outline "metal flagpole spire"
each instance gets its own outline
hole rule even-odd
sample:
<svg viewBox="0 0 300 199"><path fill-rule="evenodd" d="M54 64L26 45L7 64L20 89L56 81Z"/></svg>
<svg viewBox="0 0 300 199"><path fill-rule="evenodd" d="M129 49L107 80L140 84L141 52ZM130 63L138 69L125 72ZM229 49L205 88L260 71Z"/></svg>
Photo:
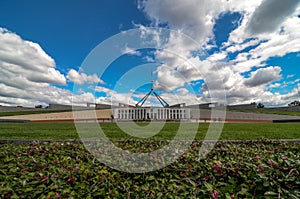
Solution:
<svg viewBox="0 0 300 199"><path fill-rule="evenodd" d="M153 75L153 71L151 71L151 90L153 90L153 82L154 84Z"/></svg>
<svg viewBox="0 0 300 199"><path fill-rule="evenodd" d="M146 101L152 92L164 108L165 107L169 107L169 104L155 92L153 86L154 82L153 77L153 71L151 71L151 82L150 80L151 87L150 91L134 106L138 107L142 107L143 105Z"/></svg>

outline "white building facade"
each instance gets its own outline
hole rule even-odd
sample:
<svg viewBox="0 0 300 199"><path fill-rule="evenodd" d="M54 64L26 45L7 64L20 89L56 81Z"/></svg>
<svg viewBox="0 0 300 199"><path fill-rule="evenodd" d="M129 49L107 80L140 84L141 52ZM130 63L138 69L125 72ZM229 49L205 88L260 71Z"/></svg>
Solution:
<svg viewBox="0 0 300 199"><path fill-rule="evenodd" d="M175 120L186 119L190 119L190 109L186 108L172 108L154 107L148 108L144 107L146 108L119 108L113 109L113 113L114 119L119 120Z"/></svg>

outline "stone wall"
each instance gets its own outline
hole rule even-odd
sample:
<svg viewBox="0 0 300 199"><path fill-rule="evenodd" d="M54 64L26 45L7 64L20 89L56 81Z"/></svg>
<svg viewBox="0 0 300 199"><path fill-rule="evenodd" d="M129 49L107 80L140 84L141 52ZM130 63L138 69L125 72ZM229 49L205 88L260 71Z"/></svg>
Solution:
<svg viewBox="0 0 300 199"><path fill-rule="evenodd" d="M242 104L238 105L229 105L227 106L227 110L253 110L257 109L257 105L255 104Z"/></svg>

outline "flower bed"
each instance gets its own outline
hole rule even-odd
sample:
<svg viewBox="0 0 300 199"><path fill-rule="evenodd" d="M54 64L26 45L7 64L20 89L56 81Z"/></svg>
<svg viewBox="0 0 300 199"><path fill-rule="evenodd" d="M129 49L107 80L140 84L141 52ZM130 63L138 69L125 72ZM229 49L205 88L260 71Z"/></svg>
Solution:
<svg viewBox="0 0 300 199"><path fill-rule="evenodd" d="M176 162L159 170L143 174L131 174L114 170L100 163L89 154L80 142L58 142L23 144L6 143L0 145L0 198L9 198L15 196L22 198L107 198L172 198L176 196L182 198L249 198L253 197L276 198L300 198L300 145L296 144L276 142L262 140L249 142L231 143L222 142L217 144L213 150L203 159L199 159L199 150L201 142L194 142L187 153L183 154ZM166 144L159 141L149 141L144 148L133 139L118 143L120 147L136 151L152 150L160 144Z"/></svg>

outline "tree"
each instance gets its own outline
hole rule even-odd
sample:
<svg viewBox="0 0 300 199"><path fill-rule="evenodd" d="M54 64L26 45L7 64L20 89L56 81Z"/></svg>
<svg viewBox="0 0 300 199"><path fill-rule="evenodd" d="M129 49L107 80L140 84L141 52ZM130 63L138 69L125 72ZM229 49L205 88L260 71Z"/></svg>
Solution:
<svg viewBox="0 0 300 199"><path fill-rule="evenodd" d="M263 108L264 108L264 105L262 103L258 103L257 106L258 109Z"/></svg>
<svg viewBox="0 0 300 199"><path fill-rule="evenodd" d="M300 106L300 101L299 100L295 100L297 101L294 101L288 104L288 106L292 107L293 106Z"/></svg>
<svg viewBox="0 0 300 199"><path fill-rule="evenodd" d="M42 105L36 105L35 108L42 108Z"/></svg>

